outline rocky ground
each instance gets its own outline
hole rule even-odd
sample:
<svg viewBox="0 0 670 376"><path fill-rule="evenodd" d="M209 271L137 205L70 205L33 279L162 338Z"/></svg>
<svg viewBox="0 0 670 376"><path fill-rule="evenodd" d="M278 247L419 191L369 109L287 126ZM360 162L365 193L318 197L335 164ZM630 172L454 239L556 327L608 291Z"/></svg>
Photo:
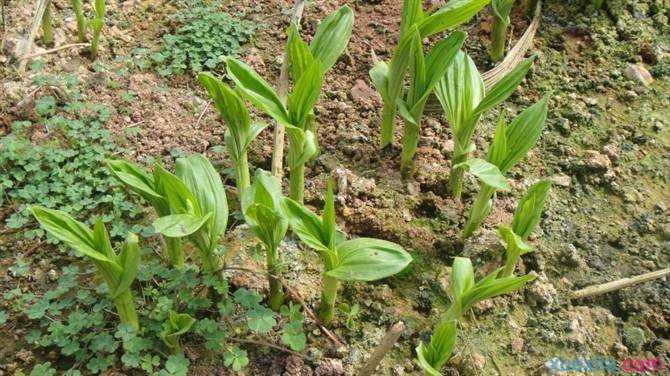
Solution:
<svg viewBox="0 0 670 376"><path fill-rule="evenodd" d="M426 337L448 302L444 288L453 256L469 256L482 274L496 266L503 252L495 231L498 224L508 222L524 189L544 177L554 182L543 221L531 238L535 252L524 257L522 269L539 276L523 293L487 301L465 319L451 373L465 375L539 375L547 373L545 363L552 357L566 358L608 356L618 359L660 357L670 366L670 285L666 279L580 301L571 301L568 294L574 289L668 267L670 259L669 183L670 177L670 4L664 0L612 0L599 12L579 2L547 1L532 52L539 58L525 83L502 107L514 114L549 93L550 109L546 131L529 157L511 172L512 193L500 195L485 226L464 244L456 240L477 185L468 180L463 202L454 202L446 188L453 145L448 124L438 113L429 115L422 130L414 180L404 181L399 177L399 144L381 153L377 150L379 101L367 75L374 53L381 59L389 59L397 31L401 2L394 0L350 2L356 14L355 31L347 52L328 76L324 93L316 109L321 156L308 170L306 202L320 209L327 177L335 176L338 182L338 210L340 226L350 235L379 237L396 241L411 250L416 262L402 276L373 284L345 285L342 301L361 304L362 312L354 328L346 328L340 319L334 332L347 342L347 349L316 365L277 354L270 360L253 362L248 374L319 375L352 374L392 324L402 319L408 328L379 373L385 375L420 374L411 361L415 344ZM52 73L73 72L81 79L83 95L124 111L112 111L109 129L122 136L129 127L139 129L127 143L135 160L181 152L200 152L229 165L227 155L219 149L223 127L192 75L165 78L138 65L138 48L155 48L173 5L148 5L130 1L111 4L113 15L98 63L108 67L102 71L71 49L44 56L44 69ZM263 25L252 42L243 48L243 58L272 82L277 77L289 5L283 1L242 1L223 6L233 12L243 10L248 18ZM8 4L9 21L0 70L3 87L0 97L0 134L8 133L10 124L26 115L16 106L30 94L30 75L16 71L10 57L15 38L30 21L30 3L22 0ZM315 258L287 243L286 255L293 255L290 279L308 301L317 301L319 267ZM482 70L492 67L485 54L492 17L486 10L464 28L469 32L467 48ZM312 34L318 21L345 1L309 1L302 24L304 36ZM269 169L273 133L268 128L252 146L251 165ZM8 290L16 284L4 269L12 263L12 238L0 236L0 286ZM493 111L482 120L476 135L477 150L487 150L498 111ZM56 45L65 44L75 22L67 15L56 30ZM520 12L513 17L513 34L520 35L528 22ZM311 344L329 346L317 329L309 335ZM125 105L120 93L133 90L138 98ZM232 229L228 241L239 244L241 229ZM22 361L10 353L1 364ZM67 8L67 1L55 1L56 7ZM259 283L241 279L240 284Z"/></svg>

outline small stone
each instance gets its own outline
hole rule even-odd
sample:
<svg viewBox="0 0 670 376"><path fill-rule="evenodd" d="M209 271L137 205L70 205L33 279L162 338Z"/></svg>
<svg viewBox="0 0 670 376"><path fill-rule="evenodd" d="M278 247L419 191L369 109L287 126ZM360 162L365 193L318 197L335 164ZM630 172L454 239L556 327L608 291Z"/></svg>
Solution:
<svg viewBox="0 0 670 376"><path fill-rule="evenodd" d="M524 346L524 342L523 338L518 336L518 337L513 338L510 344L510 349L513 354L517 354L521 352L522 351Z"/></svg>
<svg viewBox="0 0 670 376"><path fill-rule="evenodd" d="M555 184L562 187L569 187L571 183L571 177L567 175L563 174L558 174L551 177L550 180Z"/></svg>
<svg viewBox="0 0 670 376"><path fill-rule="evenodd" d="M344 368L342 364L341 360L335 359L326 359L315 369L315 376L337 376L344 375Z"/></svg>
<svg viewBox="0 0 670 376"><path fill-rule="evenodd" d="M375 104L380 102L379 96L377 92L369 86L368 86L364 80L358 79L355 84L350 91L351 99L355 102L359 104L367 106L371 106Z"/></svg>
<svg viewBox="0 0 670 376"><path fill-rule="evenodd" d="M606 145L603 147L603 152L609 157L611 161L617 161L619 158L619 150L618 145L614 144L615 143L611 143Z"/></svg>
<svg viewBox="0 0 670 376"><path fill-rule="evenodd" d="M479 371L483 370L486 363L486 358L481 354L475 352L475 353L472 354L472 363L476 369L481 370Z"/></svg>
<svg viewBox="0 0 670 376"><path fill-rule="evenodd" d="M585 153L585 166L589 169L595 171L607 171L611 166L611 162L609 158L605 155L593 150L587 150Z"/></svg>
<svg viewBox="0 0 670 376"><path fill-rule="evenodd" d="M557 290L548 280L544 273L538 274L534 272L530 273L537 275L537 279L535 281L526 291L527 299L530 305L540 308L546 311L550 311L555 307L556 303Z"/></svg>
<svg viewBox="0 0 670 376"><path fill-rule="evenodd" d="M632 80L634 80L646 87L648 87L654 80L650 73L643 65L639 64L630 64L625 72L626 77Z"/></svg>
<svg viewBox="0 0 670 376"><path fill-rule="evenodd" d="M585 264L578 251L576 247L572 244L568 244L563 253L563 258L568 265L574 267L581 266L585 265Z"/></svg>

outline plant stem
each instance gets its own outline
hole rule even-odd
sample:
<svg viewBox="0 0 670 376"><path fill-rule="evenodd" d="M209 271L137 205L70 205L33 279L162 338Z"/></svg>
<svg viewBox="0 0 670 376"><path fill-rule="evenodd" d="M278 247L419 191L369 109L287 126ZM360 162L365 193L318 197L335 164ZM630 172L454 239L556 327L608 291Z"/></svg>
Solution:
<svg viewBox="0 0 670 376"><path fill-rule="evenodd" d="M401 174L404 179L409 178L412 174L414 165L413 161L418 147L419 133L420 127L411 123L406 122L404 127L403 146L401 157Z"/></svg>
<svg viewBox="0 0 670 376"><path fill-rule="evenodd" d="M139 323L138 318L133 300L133 296L130 290L128 289L115 298L114 301L120 321L125 324L132 326L135 330L139 330Z"/></svg>
<svg viewBox="0 0 670 376"><path fill-rule="evenodd" d="M453 166L466 162L468 157L468 152L464 150L456 143L452 160L452 170L450 174L450 179L449 183L452 194L455 200L460 200L462 193L462 182L464 174L463 168L459 167L454 168Z"/></svg>
<svg viewBox="0 0 670 376"><path fill-rule="evenodd" d="M323 278L323 287L320 305L318 315L323 324L327 326L331 324L334 317L334 311L335 303L337 296L337 292L339 285L339 281L335 278L324 275Z"/></svg>
<svg viewBox="0 0 670 376"><path fill-rule="evenodd" d="M506 260L504 268L500 276L503 277L510 277L513 273L520 255L518 252L515 252L511 249L507 249L506 254Z"/></svg>
<svg viewBox="0 0 670 376"><path fill-rule="evenodd" d="M51 13L52 5L50 0L46 6L42 19L43 40L43 44L48 47L53 46L54 42L53 37L53 33L51 19Z"/></svg>
<svg viewBox="0 0 670 376"><path fill-rule="evenodd" d="M238 194L238 199L241 200L243 194L250 185L250 177L248 161L248 157L245 151L240 157L237 162L236 170L237 174L237 179L236 179Z"/></svg>
<svg viewBox="0 0 670 376"><path fill-rule="evenodd" d="M396 111L396 106L393 104L388 104L384 103L381 121L380 148L384 148L390 144L393 140L394 132L395 127L394 126Z"/></svg>
<svg viewBox="0 0 670 376"><path fill-rule="evenodd" d="M77 24L78 40L81 44L86 41L86 22L83 10L82 4L82 0L71 0Z"/></svg>
<svg viewBox="0 0 670 376"><path fill-rule="evenodd" d="M174 238L166 237L165 239L166 249L171 265L178 269L183 269L185 264L184 259L181 242L181 238Z"/></svg>
<svg viewBox="0 0 670 376"><path fill-rule="evenodd" d="M496 62L501 61L504 57L506 44L508 23L498 17L494 17L495 19L493 27L491 33L491 45L490 56L492 61Z"/></svg>
<svg viewBox="0 0 670 376"><path fill-rule="evenodd" d="M278 312L284 301L284 296L283 287L280 280L276 276L279 271L278 269L279 263L277 251L276 249L267 248L266 257L266 266L268 271L269 293L269 304L270 308Z"/></svg>
<svg viewBox="0 0 670 376"><path fill-rule="evenodd" d="M496 190L490 186L482 184L481 188L470 210L468 220L461 235L461 239L464 240L473 234L475 230L477 230L490 212L492 203L492 198Z"/></svg>
<svg viewBox="0 0 670 376"><path fill-rule="evenodd" d="M305 168L305 164L293 165L290 172L289 193L290 198L300 203L303 203L304 197Z"/></svg>

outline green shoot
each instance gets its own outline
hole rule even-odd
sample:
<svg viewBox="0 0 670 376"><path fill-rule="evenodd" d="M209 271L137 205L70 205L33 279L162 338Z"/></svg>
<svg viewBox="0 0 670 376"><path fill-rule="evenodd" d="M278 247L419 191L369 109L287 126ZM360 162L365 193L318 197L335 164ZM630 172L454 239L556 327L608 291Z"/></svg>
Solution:
<svg viewBox="0 0 670 376"><path fill-rule="evenodd" d="M151 204L159 217L170 216L170 209L163 187L157 184L155 178L144 170L137 166L129 162L120 160L107 160L106 163L110 171L119 181L127 186L132 191L140 196ZM181 238L177 237L165 237L166 252L171 265L180 269L184 267L184 257L182 249Z"/></svg>
<svg viewBox="0 0 670 376"><path fill-rule="evenodd" d="M444 110L445 115L452 128L454 143L454 150L452 160L452 170L449 182L453 197L460 200L462 189L462 183L464 168L458 166L467 161L469 155L474 149L472 142L477 123L482 114L501 103L511 95L530 69L532 65L533 59L529 59L522 63L488 91L486 92L483 79L472 59L465 52L459 52L445 75L437 86L435 92Z"/></svg>
<svg viewBox="0 0 670 376"><path fill-rule="evenodd" d="M77 29L78 41L83 44L86 40L86 21L83 10L82 0L71 0L72 5L77 25Z"/></svg>
<svg viewBox="0 0 670 376"><path fill-rule="evenodd" d="M235 166L238 197L242 197L245 191L250 186L250 181L247 150L251 143L266 126L265 124L251 123L248 111L242 99L239 94L215 77L208 73L200 73L198 76L199 81L206 89L212 98L217 109L228 126L225 135L226 146L233 161Z"/></svg>
<svg viewBox="0 0 670 376"><path fill-rule="evenodd" d="M601 9L603 5L605 2L605 0L593 0L593 4L596 9Z"/></svg>
<svg viewBox="0 0 670 376"><path fill-rule="evenodd" d="M490 213L493 197L497 191L507 189L505 174L520 161L537 142L544 128L547 115L547 96L532 106L528 108L515 118L508 127L503 112L500 116L493 141L490 147L486 162L480 161L488 165L488 174L477 173L470 167L470 171L481 181L481 188L470 210L466 225L460 237L465 239L472 235ZM470 160L453 167L457 169L466 168L464 166L472 166L474 160Z"/></svg>
<svg viewBox="0 0 670 376"><path fill-rule="evenodd" d="M53 46L54 42L53 35L53 30L52 26L51 13L53 6L50 0L46 4L42 19L42 29L43 33L42 38L43 44L48 47Z"/></svg>
<svg viewBox="0 0 670 376"><path fill-rule="evenodd" d="M266 265L268 273L269 289L269 307L278 312L284 301L283 288L281 282L276 276L279 272L280 262L278 252L278 248L284 238L288 227L288 223L281 204L282 197L281 184L278 179L268 172L258 169L255 175L253 183L242 197L242 208L246 222L263 244L266 252Z"/></svg>
<svg viewBox="0 0 670 376"><path fill-rule="evenodd" d="M409 89L405 100L398 98L397 103L400 113L405 122L401 160L401 172L404 177L411 176L413 162L418 146L420 128L426 102L433 89L442 78L465 40L466 34L462 32L455 32L449 37L437 43L428 55L424 57L423 43L416 24L411 30L407 40L409 44L410 54L410 73L411 79Z"/></svg>
<svg viewBox="0 0 670 376"><path fill-rule="evenodd" d="M501 268L496 270L476 283L472 262L468 258L456 257L452 267L450 288L451 292L452 304L434 331L428 344L420 343L416 349L417 355L417 363L429 376L441 376L440 370L450 358L457 338L457 321L478 302L521 289L526 284L536 278L531 275L516 277L500 277Z"/></svg>
<svg viewBox="0 0 670 376"><path fill-rule="evenodd" d="M316 251L324 262L323 287L319 312L319 317L325 325L329 325L333 320L336 297L340 281L375 281L399 273L412 261L411 257L401 246L388 241L370 238L359 238L345 241L343 234L338 231L336 224L332 181L329 180L324 210L322 219L297 201L287 198L283 198L283 206L293 232L300 238L303 243Z"/></svg>
<svg viewBox="0 0 670 376"><path fill-rule="evenodd" d="M170 310L168 314L168 320L164 323L161 335L164 342L172 352L174 354L180 353L181 351L180 337L184 334L189 331L192 326L196 321L196 319L185 313L178 313L172 310Z"/></svg>
<svg viewBox="0 0 670 376"><path fill-rule="evenodd" d="M120 253L116 253L112 248L109 236L102 221L98 221L92 229L63 212L34 205L30 210L35 218L48 233L90 259L97 267L100 274L107 284L110 291L110 297L114 303L121 322L129 325L138 330L139 324L132 293L130 288L138 273L140 258L138 239L135 234L128 233L125 243Z"/></svg>
<svg viewBox="0 0 670 376"><path fill-rule="evenodd" d="M91 58L94 59L97 57L99 46L101 32L104 25L104 18L106 11L106 5L105 0L95 0L94 5L94 18L90 22L93 34L90 49Z"/></svg>
<svg viewBox="0 0 670 376"><path fill-rule="evenodd" d="M492 0L451 0L442 8L430 14L426 14L423 9L422 0L404 0L398 43L389 64L382 61L377 62L370 72L370 76L383 100L383 108L381 124L380 144L381 148L388 146L393 140L398 102L402 95L406 71L410 66L412 59L412 55L416 56L411 47L413 44L411 40L416 38L415 31L419 36L419 41L423 41L427 37L447 30L451 30L466 22L488 4Z"/></svg>
<svg viewBox="0 0 670 376"><path fill-rule="evenodd" d="M494 16L494 24L491 33L491 42L490 57L495 62L502 60L505 54L506 43L507 39L507 30L510 23L509 15L516 0L492 0L491 4Z"/></svg>
<svg viewBox="0 0 670 376"><path fill-rule="evenodd" d="M511 276L521 255L531 252L532 248L525 242L540 221L540 219L551 185L550 181L541 181L530 187L519 203L515 212L511 228L506 226L499 227L499 234L506 244L506 259L505 266L501 275L504 277Z"/></svg>
<svg viewBox="0 0 670 376"><path fill-rule="evenodd" d="M319 26L309 46L302 40L294 24L289 29L288 34L287 49L294 86L286 101L282 100L271 85L246 64L233 58L227 58L227 72L231 79L236 83L237 87L250 102L270 116L278 123L285 126L290 143L287 155L287 160L290 171L290 197L299 202L303 202L305 164L318 153L315 119L313 108L320 95L325 74L335 63L346 47L350 38L354 20L353 11L346 5L327 17Z"/></svg>

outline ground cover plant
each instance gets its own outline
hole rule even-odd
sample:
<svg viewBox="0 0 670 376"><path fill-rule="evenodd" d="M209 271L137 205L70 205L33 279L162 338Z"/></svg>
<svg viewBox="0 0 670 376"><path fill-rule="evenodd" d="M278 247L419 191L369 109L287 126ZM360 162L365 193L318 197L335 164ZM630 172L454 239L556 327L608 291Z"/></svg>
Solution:
<svg viewBox="0 0 670 376"><path fill-rule="evenodd" d="M3 2L0 78L0 375L459 375L463 376L553 374L573 369L583 373L623 373L632 367L653 373L670 363L667 354L670 313L667 242L668 121L668 6L657 0L609 0L597 11L595 2L454 0L442 1L201 2L180 0L168 2L106 2L97 59L87 56L92 35L96 2L51 2L52 48L43 44L42 20L28 2ZM394 110L389 147L379 148L385 110ZM169 64L172 53L188 57L178 74ZM284 127L288 138L285 164L278 160ZM166 49L165 37L179 35L184 44ZM540 11L538 30L530 41L521 34L534 29L536 8ZM187 59L208 55L195 70ZM235 48L210 51L219 42Z"/></svg>

